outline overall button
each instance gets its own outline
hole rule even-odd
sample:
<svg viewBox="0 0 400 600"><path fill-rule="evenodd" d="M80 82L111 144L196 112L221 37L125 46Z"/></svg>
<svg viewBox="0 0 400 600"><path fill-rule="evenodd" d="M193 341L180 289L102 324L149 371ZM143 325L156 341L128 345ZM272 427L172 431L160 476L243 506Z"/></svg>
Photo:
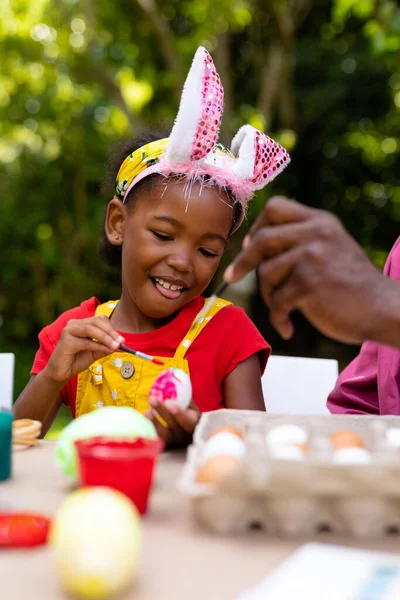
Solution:
<svg viewBox="0 0 400 600"><path fill-rule="evenodd" d="M121 374L124 379L128 379L132 377L133 376L135 372L135 368L133 364L129 362L126 362L121 366L120 371Z"/></svg>

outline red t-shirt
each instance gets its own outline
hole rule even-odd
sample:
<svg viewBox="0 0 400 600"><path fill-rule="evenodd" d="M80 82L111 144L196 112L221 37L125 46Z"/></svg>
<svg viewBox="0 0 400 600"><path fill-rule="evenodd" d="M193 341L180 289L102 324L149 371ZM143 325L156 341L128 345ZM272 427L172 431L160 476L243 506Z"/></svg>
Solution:
<svg viewBox="0 0 400 600"><path fill-rule="evenodd" d="M229 305L218 312L196 338L187 351L185 356L188 361L193 391L193 400L201 412L223 408L222 385L224 378L242 362L258 352L262 373L265 368L271 349L252 322L241 308ZM204 304L204 297L199 297L183 307L175 319L159 329L146 333L137 334L120 332L124 336L126 345L141 351L158 356L173 357L177 348L187 333L195 317ZM93 297L77 307L65 312L55 321L40 332L39 336L40 346L35 357L31 374L37 374L46 366L50 356L59 340L62 330L70 319L82 319L94 316L96 308L100 303ZM75 416L75 404L77 384L77 377L73 377L62 390L63 401L70 407L73 416Z"/></svg>

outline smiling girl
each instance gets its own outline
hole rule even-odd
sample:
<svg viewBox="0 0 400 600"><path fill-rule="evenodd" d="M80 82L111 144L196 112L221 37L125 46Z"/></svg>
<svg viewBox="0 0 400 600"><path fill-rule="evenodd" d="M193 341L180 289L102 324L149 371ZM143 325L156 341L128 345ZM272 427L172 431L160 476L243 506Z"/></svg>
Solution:
<svg viewBox="0 0 400 600"><path fill-rule="evenodd" d="M242 128L232 142L232 153L216 141L222 113L223 90L209 54L201 47L197 52L187 79L177 119L169 138L134 141L116 157L114 198L108 203L100 254L110 264L121 269L121 299L102 304L94 297L63 314L39 334L40 345L31 372L32 377L15 404L15 418L31 418L43 421L43 434L47 431L64 401L75 417L107 405L130 405L152 419L160 435L171 445L188 443L201 412L222 408L265 409L260 379L271 349L243 311L220 299L194 328L190 327L206 301L202 295L217 269L229 237L243 221L246 203L253 193L271 180L288 162L288 154L271 139L249 126ZM148 403L149 389L161 370L177 366L190 375L193 391L193 404L186 410ZM162 367L118 350L121 343L161 358L164 363Z"/></svg>

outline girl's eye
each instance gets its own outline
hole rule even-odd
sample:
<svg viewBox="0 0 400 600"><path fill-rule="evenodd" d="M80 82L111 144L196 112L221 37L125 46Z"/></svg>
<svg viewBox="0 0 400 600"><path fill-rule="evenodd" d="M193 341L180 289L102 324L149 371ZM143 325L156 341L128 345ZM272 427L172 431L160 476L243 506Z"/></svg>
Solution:
<svg viewBox="0 0 400 600"><path fill-rule="evenodd" d="M212 252L207 250L203 248L201 248L200 251L205 257L211 258L215 258L219 256L219 254L217 253Z"/></svg>
<svg viewBox="0 0 400 600"><path fill-rule="evenodd" d="M162 241L170 241L173 239L172 236L154 231L152 231L153 235L158 239Z"/></svg>

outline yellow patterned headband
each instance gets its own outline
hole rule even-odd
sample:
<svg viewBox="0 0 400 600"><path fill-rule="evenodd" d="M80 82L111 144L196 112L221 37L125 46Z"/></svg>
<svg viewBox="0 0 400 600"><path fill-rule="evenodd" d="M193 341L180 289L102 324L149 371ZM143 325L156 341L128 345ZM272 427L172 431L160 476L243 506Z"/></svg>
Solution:
<svg viewBox="0 0 400 600"><path fill-rule="evenodd" d="M143 171L152 166L159 163L159 158L166 150L169 138L166 138L151 142L141 147L130 154L123 162L118 172L115 185L115 196L124 202L127 195L128 188L131 188L131 184Z"/></svg>
<svg viewBox="0 0 400 600"><path fill-rule="evenodd" d="M175 169L170 168L165 169L165 160L161 160L166 154L169 138L164 138L149 143L132 152L123 162L118 172L115 184L115 190L114 195L124 202L131 189L143 178L153 173L158 173L167 175L173 172L177 174L185 174L187 169L185 164L181 164ZM234 159L234 155L224 146L218 141L211 150L213 157L222 155L229 156ZM194 169L193 163L190 167L193 172ZM202 168L200 174L204 175Z"/></svg>

